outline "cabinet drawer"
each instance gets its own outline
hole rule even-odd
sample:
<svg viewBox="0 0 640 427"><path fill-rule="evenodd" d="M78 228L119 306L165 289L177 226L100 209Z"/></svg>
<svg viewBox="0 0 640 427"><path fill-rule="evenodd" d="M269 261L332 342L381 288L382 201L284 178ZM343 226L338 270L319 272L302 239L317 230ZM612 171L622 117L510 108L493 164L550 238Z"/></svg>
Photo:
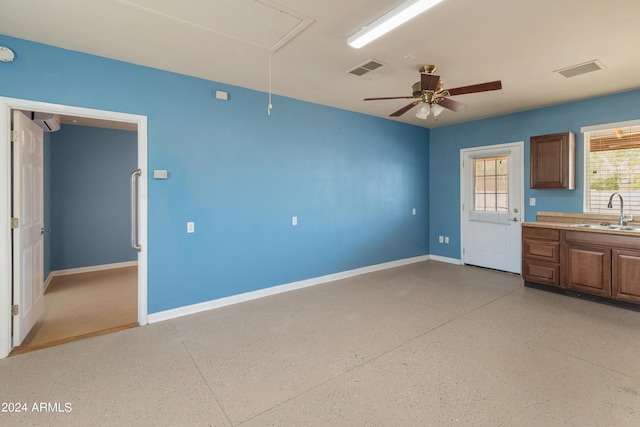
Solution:
<svg viewBox="0 0 640 427"><path fill-rule="evenodd" d="M553 262L559 262L560 258L560 243L548 241L528 240L523 240L523 257L529 259L534 259Z"/></svg>
<svg viewBox="0 0 640 427"><path fill-rule="evenodd" d="M558 229L543 228L533 227L523 227L522 232L522 236L524 239L539 240L547 240L559 242L560 240L560 230Z"/></svg>
<svg viewBox="0 0 640 427"><path fill-rule="evenodd" d="M572 243L602 246L614 248L621 248L636 249L640 248L640 236L636 235L622 235L614 234L596 233L585 231L564 231L564 241L567 243Z"/></svg>
<svg viewBox="0 0 640 427"><path fill-rule="evenodd" d="M539 261L528 261L528 260L523 263L523 269L522 276L524 280L527 280L532 282L557 286L560 286L560 268L559 264Z"/></svg>

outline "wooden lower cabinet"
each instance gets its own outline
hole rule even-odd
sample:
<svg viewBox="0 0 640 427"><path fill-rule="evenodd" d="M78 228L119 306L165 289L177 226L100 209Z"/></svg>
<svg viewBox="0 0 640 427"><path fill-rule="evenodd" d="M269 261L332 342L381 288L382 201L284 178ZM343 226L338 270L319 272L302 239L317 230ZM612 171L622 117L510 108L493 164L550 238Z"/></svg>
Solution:
<svg viewBox="0 0 640 427"><path fill-rule="evenodd" d="M560 286L560 231L555 229L535 228L527 227L523 229L522 258L522 275L523 279L533 282L556 286Z"/></svg>
<svg viewBox="0 0 640 427"><path fill-rule="evenodd" d="M612 286L612 292L615 299L633 303L640 303L640 250L612 250L613 259Z"/></svg>
<svg viewBox="0 0 640 427"><path fill-rule="evenodd" d="M572 291L627 303L640 305L640 235L626 235L562 229L523 226L522 259L522 277L527 282L556 286L560 292L567 293Z"/></svg>
<svg viewBox="0 0 640 427"><path fill-rule="evenodd" d="M566 245L565 250L565 279L566 287L569 289L603 297L612 297L611 282L611 249L601 247L574 245Z"/></svg>

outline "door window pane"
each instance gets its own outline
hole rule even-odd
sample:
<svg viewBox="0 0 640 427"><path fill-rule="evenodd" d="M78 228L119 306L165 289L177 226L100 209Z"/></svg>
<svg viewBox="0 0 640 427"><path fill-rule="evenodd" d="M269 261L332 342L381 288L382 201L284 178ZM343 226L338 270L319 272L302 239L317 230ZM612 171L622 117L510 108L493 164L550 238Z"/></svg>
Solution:
<svg viewBox="0 0 640 427"><path fill-rule="evenodd" d="M509 210L508 203L508 157L504 156L499 156L495 157L479 158L474 159L474 204L473 208L475 211L496 212L506 212Z"/></svg>

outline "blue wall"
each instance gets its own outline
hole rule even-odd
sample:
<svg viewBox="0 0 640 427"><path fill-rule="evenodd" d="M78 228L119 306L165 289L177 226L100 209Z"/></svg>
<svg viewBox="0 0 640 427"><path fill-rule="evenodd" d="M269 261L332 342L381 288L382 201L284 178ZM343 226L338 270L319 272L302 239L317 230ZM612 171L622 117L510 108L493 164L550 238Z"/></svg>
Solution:
<svg viewBox="0 0 640 427"><path fill-rule="evenodd" d="M429 253L429 133L427 129L276 96L271 117L266 116L267 94L43 45L0 35L0 44L11 47L17 54L17 60L1 67L0 96L11 97L145 115L148 119L149 222L148 226L149 262L149 309L151 313L313 277ZM152 178L153 169L168 169L170 179L159 181ZM216 89L230 92L230 101L218 101L210 95ZM195 221L195 234L186 234L186 221ZM291 217L297 214L299 226L291 227ZM417 208L418 216L411 216L411 208Z"/></svg>
<svg viewBox="0 0 640 427"><path fill-rule="evenodd" d="M62 125L60 130L50 134L50 172L49 197L50 221L46 223L50 231L50 255L51 271L137 260L137 254L130 246L130 175L137 167L137 132L67 125Z"/></svg>
<svg viewBox="0 0 640 427"><path fill-rule="evenodd" d="M538 211L583 212L584 172L583 165L584 141L579 129L584 126L640 119L640 91L633 91L613 95L476 121L434 129L430 132L430 246L432 254L459 259L460 255L460 149L479 146L525 141L525 182L525 221L534 221ZM570 131L576 133L576 190L540 190L530 189L530 136ZM450 245L438 244L438 235L450 235ZM531 197L536 198L536 207L530 207L528 202Z"/></svg>

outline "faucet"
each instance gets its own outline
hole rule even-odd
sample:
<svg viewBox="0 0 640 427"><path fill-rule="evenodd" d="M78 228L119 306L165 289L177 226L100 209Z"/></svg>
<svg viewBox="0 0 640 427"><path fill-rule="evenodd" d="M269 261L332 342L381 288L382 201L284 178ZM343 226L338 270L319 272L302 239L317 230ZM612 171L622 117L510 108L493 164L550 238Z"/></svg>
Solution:
<svg viewBox="0 0 640 427"><path fill-rule="evenodd" d="M624 215L624 210L623 212L624 206L623 197L617 192L616 192L611 195L607 206L608 208L612 208L612 201L615 195L618 195L620 199L620 208L619 225L622 226L626 225L627 221L632 221L633 219L633 215L629 218L625 218Z"/></svg>

